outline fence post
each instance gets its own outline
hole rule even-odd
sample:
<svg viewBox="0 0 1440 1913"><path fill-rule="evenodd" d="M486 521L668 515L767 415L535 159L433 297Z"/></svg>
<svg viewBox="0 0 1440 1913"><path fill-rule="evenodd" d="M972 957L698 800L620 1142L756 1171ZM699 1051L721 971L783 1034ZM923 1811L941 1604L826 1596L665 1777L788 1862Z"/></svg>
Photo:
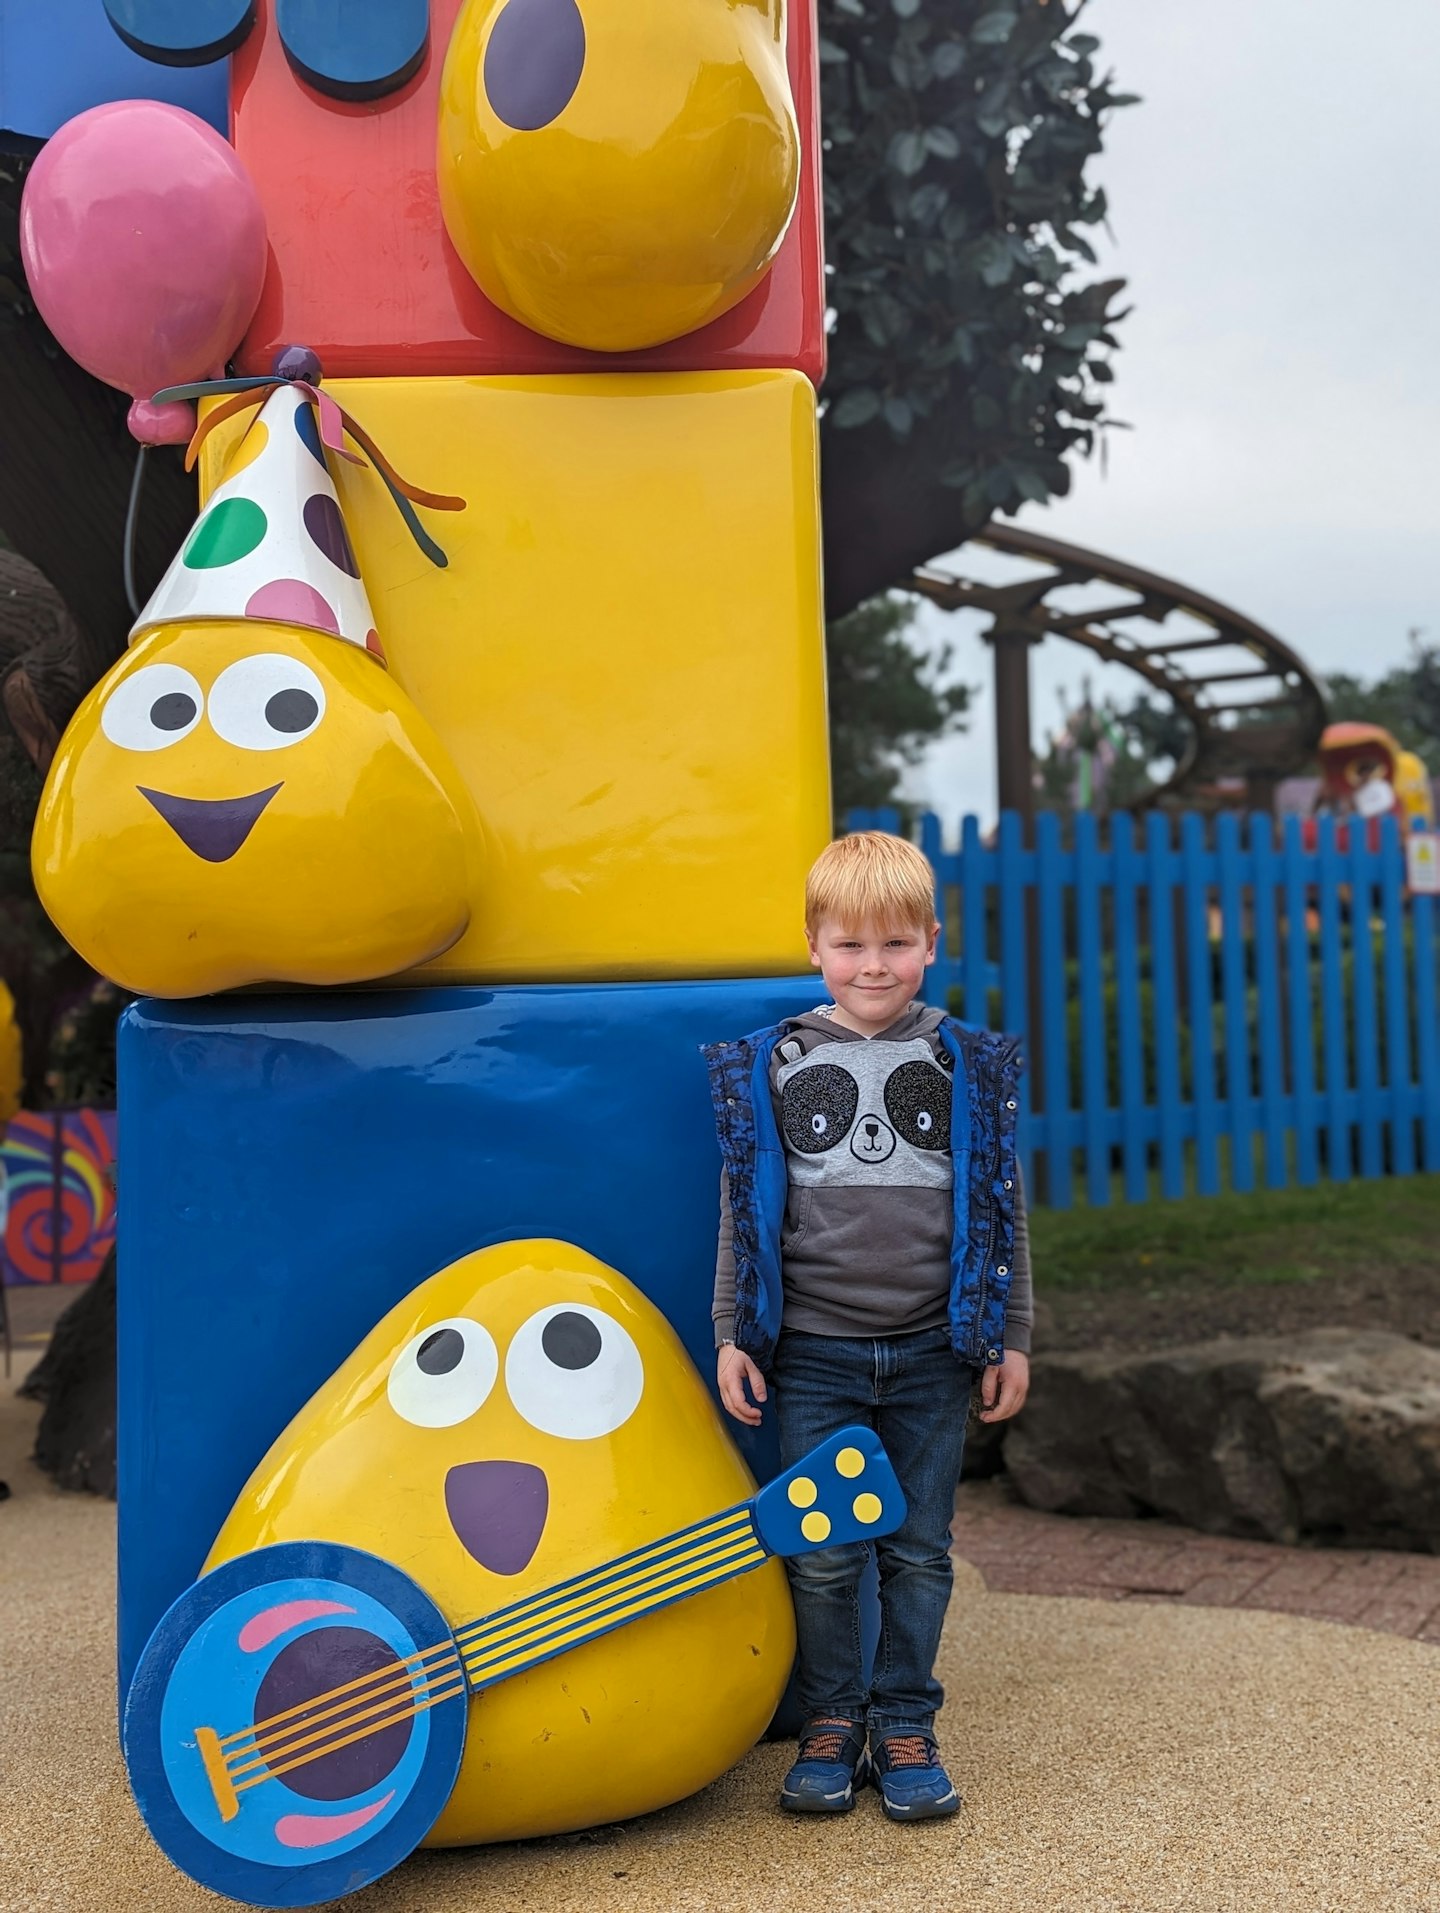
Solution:
<svg viewBox="0 0 1440 1913"><path fill-rule="evenodd" d="M1121 811L1110 820L1114 878L1114 938L1117 1029L1119 1053L1118 1092L1121 1127L1125 1197L1128 1202L1144 1202L1148 1192L1148 1168L1144 1134L1145 1082L1137 914L1140 871L1134 845L1134 822L1129 814ZM1153 940L1154 911L1150 911Z"/></svg>
<svg viewBox="0 0 1440 1913"><path fill-rule="evenodd" d="M1225 1079L1231 1141L1230 1183L1234 1190L1247 1193L1254 1190L1251 1063L1247 1014L1243 900L1244 872L1240 842L1239 818L1232 812L1224 812L1216 821L1216 861L1221 914L1221 973L1224 1022Z"/></svg>
<svg viewBox="0 0 1440 1913"><path fill-rule="evenodd" d="M1371 925L1373 884L1377 873L1375 854L1370 850L1366 823L1357 817L1350 824L1350 872L1352 880L1350 902L1351 964L1354 1046L1354 1078L1357 1095L1360 1174L1366 1178L1377 1178L1383 1173L1383 1116L1379 1085L1379 1058L1374 947Z"/></svg>
<svg viewBox="0 0 1440 1913"><path fill-rule="evenodd" d="M1033 1157L1032 1120L1039 1098L1038 1020L1033 1009L1038 1001L1034 925L1035 900L1033 883L1027 881L1022 819L1008 810L999 819L996 860L999 901L999 946L1001 985L1001 1024L1006 1031L1020 1035L1025 1068L1020 1087L1020 1156L1028 1200L1034 1204L1044 1198Z"/></svg>
<svg viewBox="0 0 1440 1913"><path fill-rule="evenodd" d="M1190 1006L1189 1020L1192 1091L1196 1122L1196 1190L1202 1194L1217 1194L1220 1189L1219 1154L1219 1112L1217 1104L1214 1035L1213 988L1208 905L1209 882L1204 820L1193 812L1182 817L1181 834L1186 953Z"/></svg>
<svg viewBox="0 0 1440 1913"><path fill-rule="evenodd" d="M1070 1138L1070 1111L1065 953L1065 902L1059 820L1053 812L1042 811L1035 821L1040 1017L1044 1048L1043 1127L1049 1200L1055 1208L1070 1209L1073 1201Z"/></svg>
<svg viewBox="0 0 1440 1913"><path fill-rule="evenodd" d="M1436 949L1434 930L1434 897L1426 895L1411 899L1413 946L1412 950L1418 1062L1421 1095L1423 1164L1427 1171L1440 1171L1440 1030L1437 1026Z"/></svg>
<svg viewBox="0 0 1440 1913"><path fill-rule="evenodd" d="M1306 859L1302 844L1300 819L1292 815L1285 820L1283 842L1284 893L1287 923L1288 995L1290 1022L1290 1088L1293 1099L1296 1177L1300 1186L1314 1186L1318 1179L1317 1120L1311 949L1307 912Z"/></svg>
<svg viewBox="0 0 1440 1913"><path fill-rule="evenodd" d="M1095 1207L1108 1205L1110 1191L1108 1125L1108 1046L1102 975L1099 849L1097 823L1093 813L1081 812L1074 818L1075 878L1083 1123L1085 1139L1087 1201Z"/></svg>
<svg viewBox="0 0 1440 1913"><path fill-rule="evenodd" d="M1325 1091L1327 1110L1327 1170L1330 1181L1349 1181L1352 1168L1352 1157L1349 1103L1348 1029L1343 978L1343 957L1339 916L1342 866L1334 818L1326 815L1319 820L1318 841L1322 1026Z"/></svg>
<svg viewBox="0 0 1440 1913"><path fill-rule="evenodd" d="M1261 1106L1266 1186L1273 1189L1283 1188L1287 1181L1287 1168L1283 1100L1284 1093L1283 1016L1280 987L1277 911L1277 870L1271 817L1257 812L1250 818L1250 842L1253 871L1252 926L1256 982L1256 1036L1259 1052Z"/></svg>
<svg viewBox="0 0 1440 1913"><path fill-rule="evenodd" d="M1173 863L1170 821L1164 813L1152 810L1146 819L1146 844L1149 864L1151 945L1150 950L1161 1188L1164 1197L1175 1198L1184 1195L1185 1177L1181 1120L1182 1085L1179 1056L1178 967L1175 931L1178 895L1173 891Z"/></svg>
<svg viewBox="0 0 1440 1913"><path fill-rule="evenodd" d="M1387 1102L1390 1110L1391 1174L1406 1175L1414 1172L1414 1120L1412 1102L1409 1017L1404 950L1405 924L1401 883L1404 855L1395 814L1382 818L1380 896L1382 920L1384 997L1385 1001Z"/></svg>

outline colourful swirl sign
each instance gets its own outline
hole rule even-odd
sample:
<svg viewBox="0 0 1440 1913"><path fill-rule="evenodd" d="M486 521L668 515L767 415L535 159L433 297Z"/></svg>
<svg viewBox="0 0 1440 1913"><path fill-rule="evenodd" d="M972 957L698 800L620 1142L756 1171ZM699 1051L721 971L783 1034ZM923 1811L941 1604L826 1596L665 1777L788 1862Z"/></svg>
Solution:
<svg viewBox="0 0 1440 1913"><path fill-rule="evenodd" d="M116 1117L114 1111L81 1110L66 1112L21 1112L8 1123L0 1149L3 1184L0 1205L4 1218L3 1256L0 1260L0 1281L9 1286L36 1283L81 1283L94 1278L115 1239L115 1205L110 1174L114 1161Z"/></svg>

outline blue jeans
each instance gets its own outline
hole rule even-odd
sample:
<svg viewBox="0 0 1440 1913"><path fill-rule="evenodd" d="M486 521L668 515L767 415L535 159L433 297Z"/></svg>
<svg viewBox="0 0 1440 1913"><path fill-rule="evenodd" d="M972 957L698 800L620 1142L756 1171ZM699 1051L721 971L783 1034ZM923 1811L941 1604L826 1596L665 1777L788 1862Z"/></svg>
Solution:
<svg viewBox="0 0 1440 1913"><path fill-rule="evenodd" d="M860 1424L875 1429L889 1456L909 1503L901 1529L883 1538L811 1553L786 1561L796 1611L799 1701L805 1720L840 1717L867 1725L872 1735L931 1730L944 1693L933 1672L952 1581L949 1540L974 1370L954 1357L946 1328L881 1338L839 1338L786 1330L780 1337L772 1377L783 1468L845 1425ZM872 1554L878 1559L881 1621L873 1672L867 1689L862 1656L861 1580Z"/></svg>

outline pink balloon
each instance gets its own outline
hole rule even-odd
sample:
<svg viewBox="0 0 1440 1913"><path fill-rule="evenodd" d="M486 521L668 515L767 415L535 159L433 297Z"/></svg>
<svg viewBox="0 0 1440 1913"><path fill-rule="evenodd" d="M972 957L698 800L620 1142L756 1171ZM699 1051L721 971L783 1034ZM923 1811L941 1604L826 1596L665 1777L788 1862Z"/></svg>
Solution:
<svg viewBox="0 0 1440 1913"><path fill-rule="evenodd" d="M264 216L258 193L233 148L205 123L180 107L133 99L99 106L68 120L46 143L31 168L21 206L21 245L29 286L41 315L65 350L93 375L143 400L164 386L218 375L238 345L259 301L268 256Z"/></svg>

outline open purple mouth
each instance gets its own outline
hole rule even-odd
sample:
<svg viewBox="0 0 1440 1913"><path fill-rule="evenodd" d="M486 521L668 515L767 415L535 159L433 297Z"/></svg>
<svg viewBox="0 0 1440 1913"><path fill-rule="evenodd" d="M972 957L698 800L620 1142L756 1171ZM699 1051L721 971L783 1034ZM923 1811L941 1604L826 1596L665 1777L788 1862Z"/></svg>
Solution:
<svg viewBox="0 0 1440 1913"><path fill-rule="evenodd" d="M204 800L178 797L141 786L137 788L166 821L189 850L209 863L225 862L239 850L266 806L283 786L279 783L265 790L244 797Z"/></svg>
<svg viewBox="0 0 1440 1913"><path fill-rule="evenodd" d="M543 1470L535 1465L506 1461L478 1461L452 1466L445 1479L445 1502L452 1528L467 1551L481 1566L498 1575L516 1575L526 1567L537 1548L548 1514L548 1480Z"/></svg>

